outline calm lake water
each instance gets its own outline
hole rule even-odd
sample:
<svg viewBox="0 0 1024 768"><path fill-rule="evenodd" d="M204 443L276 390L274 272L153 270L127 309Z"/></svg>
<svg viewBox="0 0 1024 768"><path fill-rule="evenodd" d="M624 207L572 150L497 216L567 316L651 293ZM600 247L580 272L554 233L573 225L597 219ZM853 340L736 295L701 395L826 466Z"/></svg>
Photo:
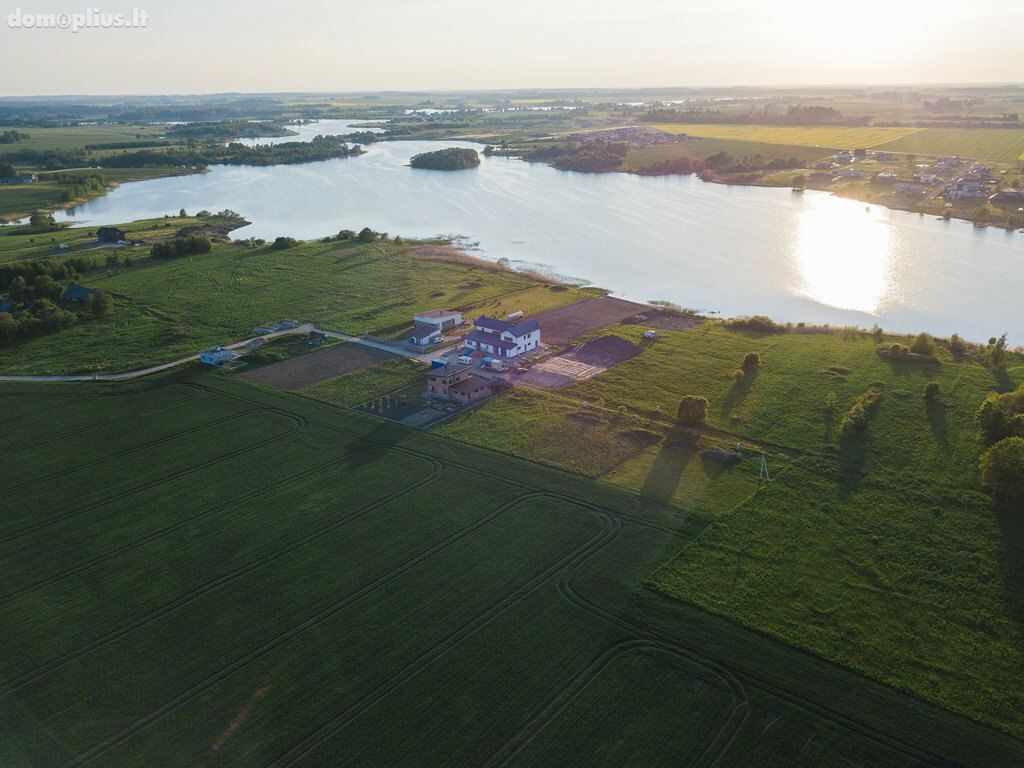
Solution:
<svg viewBox="0 0 1024 768"><path fill-rule="evenodd" d="M406 237L457 236L477 244L481 255L598 285L628 299L672 301L686 307L729 316L765 314L782 321L883 326L886 330L960 335L978 341L1008 331L1011 343L1024 344L1024 234L884 209L815 192L706 184L695 178L571 173L510 158L484 158L479 167L455 173L413 169L406 165L412 155L446 146L480 146L458 142L401 141L373 144L363 156L299 165L263 167L216 166L209 173L126 184L98 200L58 214L56 218L100 225L203 209L238 211L254 223L234 233L236 238L289 236L310 239L366 226ZM348 133L347 121L325 121L300 128L306 141L318 133Z"/></svg>

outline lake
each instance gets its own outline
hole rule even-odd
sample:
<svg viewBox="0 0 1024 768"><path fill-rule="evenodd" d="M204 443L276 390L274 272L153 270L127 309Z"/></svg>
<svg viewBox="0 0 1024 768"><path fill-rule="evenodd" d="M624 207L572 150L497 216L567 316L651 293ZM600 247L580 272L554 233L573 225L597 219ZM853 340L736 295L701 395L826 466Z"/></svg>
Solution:
<svg viewBox="0 0 1024 768"><path fill-rule="evenodd" d="M56 219L103 225L203 209L237 211L254 223L234 233L236 238L289 236L310 239L364 227L405 237L451 236L475 245L481 255L610 289L618 296L639 300L663 300L722 316L765 314L782 321L880 326L888 330L962 336L979 342L1007 331L1012 344L1024 344L1024 234L870 206L819 192L709 184L690 176L644 177L618 173L582 174L502 157L483 158L479 167L454 173L408 168L411 155L448 146L481 147L463 142L402 141L374 143L363 156L304 164L264 167L214 166L209 173L125 184L100 199L57 214ZM313 135L350 132L350 121L325 121L300 127L301 135L271 141L310 140Z"/></svg>

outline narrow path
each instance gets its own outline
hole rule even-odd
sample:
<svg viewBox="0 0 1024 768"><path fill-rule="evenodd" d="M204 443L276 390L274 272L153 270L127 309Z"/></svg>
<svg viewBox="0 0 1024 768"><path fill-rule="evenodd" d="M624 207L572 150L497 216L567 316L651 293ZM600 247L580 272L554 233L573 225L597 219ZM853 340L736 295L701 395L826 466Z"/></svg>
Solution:
<svg viewBox="0 0 1024 768"><path fill-rule="evenodd" d="M133 379L164 370L199 359L199 354L144 369L114 374L76 375L0 375L0 381L27 382L91 381L116 381ZM409 350L397 345L393 346L342 333L322 329L311 323L307 323L296 327L263 335L263 338L272 338L285 335L315 331L352 342L361 344L412 359L419 359L424 353ZM435 356L446 354L459 346L459 342L448 347L434 351L428 354ZM228 345L223 348L234 349L249 343L253 339L247 339Z"/></svg>

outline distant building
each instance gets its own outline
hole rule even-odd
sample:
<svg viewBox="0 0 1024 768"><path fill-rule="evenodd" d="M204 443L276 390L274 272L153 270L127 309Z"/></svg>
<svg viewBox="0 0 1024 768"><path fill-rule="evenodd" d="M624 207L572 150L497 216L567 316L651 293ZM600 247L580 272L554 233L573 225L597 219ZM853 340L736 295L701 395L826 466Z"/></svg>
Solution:
<svg viewBox="0 0 1024 768"><path fill-rule="evenodd" d="M841 163L848 163L852 162L854 158L852 154L848 152L842 152L834 155L835 160Z"/></svg>
<svg viewBox="0 0 1024 768"><path fill-rule="evenodd" d="M457 365L447 364L430 370L426 375L427 381L427 390L426 394L457 402L472 402L488 395L492 390L491 382L485 378L472 374L468 365Z"/></svg>
<svg viewBox="0 0 1024 768"><path fill-rule="evenodd" d="M98 241L103 242L117 243L125 241L125 232L115 227L100 227L97 231L96 237Z"/></svg>
<svg viewBox="0 0 1024 768"><path fill-rule="evenodd" d="M202 363L213 365L218 365L225 362L230 362L232 359L232 353L230 349L216 346L200 352L199 358Z"/></svg>
<svg viewBox="0 0 1024 768"><path fill-rule="evenodd" d="M1020 203L1024 202L1024 190L1012 189L1008 189L999 191L989 197L989 201L997 204Z"/></svg>
<svg viewBox="0 0 1024 768"><path fill-rule="evenodd" d="M851 168L841 168L836 171L838 176L848 178L864 178L866 175L864 171Z"/></svg>
<svg viewBox="0 0 1024 768"><path fill-rule="evenodd" d="M74 283L70 283L64 294L64 299L73 302L84 302L89 295L95 293L95 290L83 287Z"/></svg>
<svg viewBox="0 0 1024 768"><path fill-rule="evenodd" d="M924 192L926 185L918 180L897 180L894 185L894 191L898 193L909 194L920 194Z"/></svg>
<svg viewBox="0 0 1024 768"><path fill-rule="evenodd" d="M808 183L817 185L826 184L831 184L836 179L835 174L818 172L810 174L808 178Z"/></svg>
<svg viewBox="0 0 1024 768"><path fill-rule="evenodd" d="M540 341L540 325L535 319L517 323L482 316L476 320L475 329L464 337L466 347L506 357L514 357L539 347Z"/></svg>
<svg viewBox="0 0 1024 768"><path fill-rule="evenodd" d="M974 178L965 178L952 182L946 194L947 199L970 199L983 197L987 192L984 182L980 179Z"/></svg>
<svg viewBox="0 0 1024 768"><path fill-rule="evenodd" d="M880 152L876 151L873 156L876 162L889 162L893 161L893 153L889 152Z"/></svg>
<svg viewBox="0 0 1024 768"><path fill-rule="evenodd" d="M874 175L871 181L876 184L884 184L895 183L898 177L895 173L889 172L881 172Z"/></svg>
<svg viewBox="0 0 1024 768"><path fill-rule="evenodd" d="M425 312L414 314L413 321L416 326L431 326L440 331L455 327L462 323L462 313L457 311L440 309L442 310L432 310Z"/></svg>

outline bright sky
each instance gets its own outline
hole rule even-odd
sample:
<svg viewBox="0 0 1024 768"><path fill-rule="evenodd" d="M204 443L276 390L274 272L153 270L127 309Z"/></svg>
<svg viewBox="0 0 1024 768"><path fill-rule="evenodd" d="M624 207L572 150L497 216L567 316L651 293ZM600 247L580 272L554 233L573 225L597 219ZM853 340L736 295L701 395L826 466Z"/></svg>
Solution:
<svg viewBox="0 0 1024 768"><path fill-rule="evenodd" d="M500 4L483 0L138 0L92 0L76 5L59 0L21 0L20 13L83 14L87 8L130 16L135 6L149 13L145 29L69 29L10 27L20 5L7 0L0 29L0 71L5 74L1 95L64 94L493 89L540 87L597 87L1024 82L1024 60L1019 37L1024 25L1024 3L1019 0L861 0L855 4L828 0L647 0L630 4L619 0L523 0Z"/></svg>

